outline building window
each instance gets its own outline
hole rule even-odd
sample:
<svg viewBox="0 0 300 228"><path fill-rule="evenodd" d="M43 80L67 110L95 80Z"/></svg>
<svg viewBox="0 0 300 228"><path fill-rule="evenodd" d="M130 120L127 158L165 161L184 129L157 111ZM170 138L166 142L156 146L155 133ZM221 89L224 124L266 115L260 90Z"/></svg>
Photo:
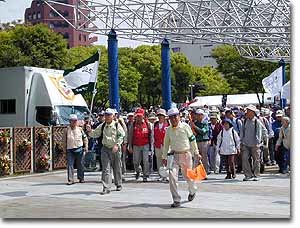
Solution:
<svg viewBox="0 0 300 228"><path fill-rule="evenodd" d="M87 41L86 36L87 35L83 35L85 43Z"/></svg>
<svg viewBox="0 0 300 228"><path fill-rule="evenodd" d="M205 58L212 58L212 56L202 56Z"/></svg>
<svg viewBox="0 0 300 228"><path fill-rule="evenodd" d="M81 34L79 34L79 41L81 41Z"/></svg>
<svg viewBox="0 0 300 228"><path fill-rule="evenodd" d="M40 19L41 17L41 13L39 11L37 14L37 19Z"/></svg>
<svg viewBox="0 0 300 228"><path fill-rule="evenodd" d="M55 17L54 16L54 15L53 11L50 11L49 16L51 18Z"/></svg>
<svg viewBox="0 0 300 228"><path fill-rule="evenodd" d="M41 1L39 0L38 0L36 4L37 8L38 7L41 5Z"/></svg>
<svg viewBox="0 0 300 228"><path fill-rule="evenodd" d="M214 45L210 44L206 44L208 45L203 45L203 47L212 47Z"/></svg>
<svg viewBox="0 0 300 228"><path fill-rule="evenodd" d="M34 21L36 18L36 14L34 12L32 17Z"/></svg>
<svg viewBox="0 0 300 228"><path fill-rule="evenodd" d="M32 14L28 14L28 20L32 20Z"/></svg>
<svg viewBox="0 0 300 228"><path fill-rule="evenodd" d="M54 24L52 23L50 23L49 26L50 29L53 29L54 28Z"/></svg>
<svg viewBox="0 0 300 228"><path fill-rule="evenodd" d="M78 12L78 17L77 15L79 21L81 18L81 14L82 13Z"/></svg>
<svg viewBox="0 0 300 228"><path fill-rule="evenodd" d="M0 114L16 114L16 100L14 99L10 99L6 100L0 100Z"/></svg>

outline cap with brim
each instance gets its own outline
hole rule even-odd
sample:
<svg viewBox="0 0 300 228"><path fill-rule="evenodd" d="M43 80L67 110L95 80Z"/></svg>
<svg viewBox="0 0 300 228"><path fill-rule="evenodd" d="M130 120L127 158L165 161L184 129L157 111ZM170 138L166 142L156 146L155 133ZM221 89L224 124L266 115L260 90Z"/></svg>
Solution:
<svg viewBox="0 0 300 228"><path fill-rule="evenodd" d="M212 119L217 119L217 115L213 114L211 114L210 117Z"/></svg>
<svg viewBox="0 0 300 228"><path fill-rule="evenodd" d="M284 115L283 111L279 110L278 110L275 115L277 116L275 117L280 117L284 116Z"/></svg>
<svg viewBox="0 0 300 228"><path fill-rule="evenodd" d="M204 110L201 109L197 109L196 112L196 114L200 114L204 115L205 114Z"/></svg>
<svg viewBox="0 0 300 228"><path fill-rule="evenodd" d="M231 120L227 118L226 117L223 121L223 123L227 122L232 128L233 124Z"/></svg>
<svg viewBox="0 0 300 228"><path fill-rule="evenodd" d="M136 110L135 115L138 116L144 116L145 112L144 109L139 108L139 109Z"/></svg>
<svg viewBox="0 0 300 228"><path fill-rule="evenodd" d="M107 115L111 115L115 114L115 111L113 109L109 108L108 107L105 111L106 116Z"/></svg>
<svg viewBox="0 0 300 228"><path fill-rule="evenodd" d="M132 113L128 113L127 116L134 116L134 113L130 112Z"/></svg>
<svg viewBox="0 0 300 228"><path fill-rule="evenodd" d="M176 108L171 108L172 109L169 109L167 114L169 115L167 116L174 116L179 114L179 110Z"/></svg>
<svg viewBox="0 0 300 228"><path fill-rule="evenodd" d="M76 114L72 114L69 116L69 120L78 120L78 118Z"/></svg>
<svg viewBox="0 0 300 228"><path fill-rule="evenodd" d="M167 115L165 110L163 109L159 109L157 112L158 117L160 115L161 115L166 117Z"/></svg>
<svg viewBox="0 0 300 228"><path fill-rule="evenodd" d="M250 105L246 107L246 109L252 111L256 113L258 111L256 107L254 105Z"/></svg>

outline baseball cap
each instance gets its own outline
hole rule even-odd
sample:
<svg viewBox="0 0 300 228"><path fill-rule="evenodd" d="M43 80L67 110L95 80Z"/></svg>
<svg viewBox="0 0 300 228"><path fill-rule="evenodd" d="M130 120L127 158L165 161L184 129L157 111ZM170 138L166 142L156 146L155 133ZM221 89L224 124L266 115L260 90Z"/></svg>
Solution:
<svg viewBox="0 0 300 228"><path fill-rule="evenodd" d="M280 117L284 116L284 114L282 110L277 110L276 113L276 117Z"/></svg>
<svg viewBox="0 0 300 228"><path fill-rule="evenodd" d="M140 108L138 108L135 113L136 116L144 116L145 113L144 109Z"/></svg>
<svg viewBox="0 0 300 228"><path fill-rule="evenodd" d="M108 107L105 111L106 116L107 115L111 115L115 114L115 111L113 109L109 108Z"/></svg>
<svg viewBox="0 0 300 228"><path fill-rule="evenodd" d="M179 110L176 108L173 108L169 109L167 113L169 115L167 116L171 116L178 115L179 114Z"/></svg>
<svg viewBox="0 0 300 228"><path fill-rule="evenodd" d="M70 120L78 120L78 118L76 114L70 114L69 119Z"/></svg>
<svg viewBox="0 0 300 228"><path fill-rule="evenodd" d="M205 114L204 110L201 109L197 109L196 112L196 114L200 114L204 115Z"/></svg>

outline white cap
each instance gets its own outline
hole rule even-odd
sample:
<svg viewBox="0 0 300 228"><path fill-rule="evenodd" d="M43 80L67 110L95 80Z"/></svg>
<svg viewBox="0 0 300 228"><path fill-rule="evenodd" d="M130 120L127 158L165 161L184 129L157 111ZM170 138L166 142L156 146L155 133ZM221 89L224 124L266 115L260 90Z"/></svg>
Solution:
<svg viewBox="0 0 300 228"><path fill-rule="evenodd" d="M173 108L169 109L167 113L169 115L167 116L171 116L178 115L179 114L179 110L176 108Z"/></svg>
<svg viewBox="0 0 300 228"><path fill-rule="evenodd" d="M276 117L284 116L284 114L282 110L277 110L276 113Z"/></svg>
<svg viewBox="0 0 300 228"><path fill-rule="evenodd" d="M204 115L205 114L204 110L201 109L197 109L196 112L196 114L200 114Z"/></svg>
<svg viewBox="0 0 300 228"><path fill-rule="evenodd" d="M249 110L250 110L256 113L258 111L256 107L254 105L250 105L245 108Z"/></svg>
<svg viewBox="0 0 300 228"><path fill-rule="evenodd" d="M78 120L78 118L76 114L70 114L69 119L70 120Z"/></svg>
<svg viewBox="0 0 300 228"><path fill-rule="evenodd" d="M114 109L108 108L105 110L105 114L111 115L115 114L115 113Z"/></svg>

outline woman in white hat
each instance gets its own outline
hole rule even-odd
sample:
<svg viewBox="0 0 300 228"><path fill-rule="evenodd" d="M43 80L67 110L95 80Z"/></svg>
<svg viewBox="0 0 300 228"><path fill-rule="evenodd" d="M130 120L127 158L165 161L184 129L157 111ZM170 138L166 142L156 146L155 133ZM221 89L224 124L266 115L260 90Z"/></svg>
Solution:
<svg viewBox="0 0 300 228"><path fill-rule="evenodd" d="M70 124L66 129L64 138L66 139L67 159L67 163L68 185L71 185L75 183L74 180L74 162L76 163L77 169L77 178L79 179L79 183L84 183L84 173L83 160L83 156L88 150L88 140L86 135L83 131L81 127L78 126L78 120L77 115L73 114L71 114L69 118Z"/></svg>

